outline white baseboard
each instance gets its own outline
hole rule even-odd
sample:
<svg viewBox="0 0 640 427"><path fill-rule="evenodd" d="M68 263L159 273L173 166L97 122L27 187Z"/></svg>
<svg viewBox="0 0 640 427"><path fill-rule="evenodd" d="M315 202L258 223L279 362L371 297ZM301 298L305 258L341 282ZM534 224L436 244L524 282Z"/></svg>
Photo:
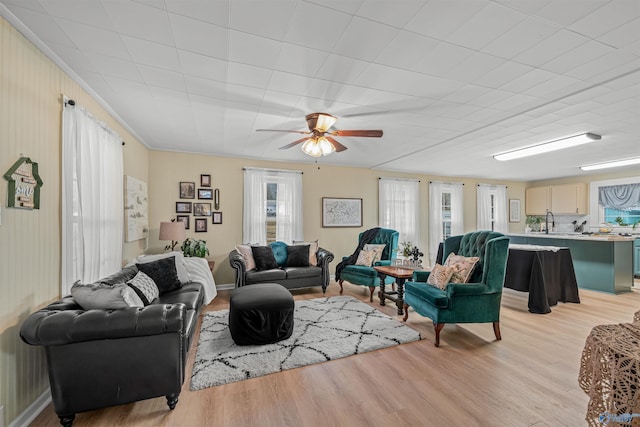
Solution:
<svg viewBox="0 0 640 427"><path fill-rule="evenodd" d="M51 397L50 390L48 387L41 396L40 396L10 423L8 427L20 427L29 426L33 421L44 409L51 401Z"/></svg>
<svg viewBox="0 0 640 427"><path fill-rule="evenodd" d="M234 289L235 287L235 283L228 283L224 284L216 284L216 289L221 290L225 290Z"/></svg>

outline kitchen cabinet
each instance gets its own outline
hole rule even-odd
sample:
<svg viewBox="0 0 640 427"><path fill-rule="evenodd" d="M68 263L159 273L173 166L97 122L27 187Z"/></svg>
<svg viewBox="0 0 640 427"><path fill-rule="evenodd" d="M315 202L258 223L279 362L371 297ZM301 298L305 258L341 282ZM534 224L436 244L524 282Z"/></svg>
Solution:
<svg viewBox="0 0 640 427"><path fill-rule="evenodd" d="M537 187L527 188L525 191L525 211L526 215L545 215L550 208L550 189L549 185L544 187Z"/></svg>
<svg viewBox="0 0 640 427"><path fill-rule="evenodd" d="M545 215L547 211L551 211L555 214L587 214L587 183L573 183L567 184L527 188L525 191L525 211L527 215Z"/></svg>
<svg viewBox="0 0 640 427"><path fill-rule="evenodd" d="M633 249L634 253L634 274L635 276L640 278L640 239L635 239L634 241L634 245Z"/></svg>
<svg viewBox="0 0 640 427"><path fill-rule="evenodd" d="M584 183L572 183L574 184L555 185L551 187L551 199L550 210L555 214L587 214L587 185Z"/></svg>

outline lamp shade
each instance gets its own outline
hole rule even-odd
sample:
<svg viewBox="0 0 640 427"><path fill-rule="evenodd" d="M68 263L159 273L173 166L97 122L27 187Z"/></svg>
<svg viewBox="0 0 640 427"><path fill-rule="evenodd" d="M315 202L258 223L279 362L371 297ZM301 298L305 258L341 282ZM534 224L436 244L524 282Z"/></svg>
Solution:
<svg viewBox="0 0 640 427"><path fill-rule="evenodd" d="M186 234L184 222L180 221L176 221L172 222L161 222L160 227L159 236L159 240L166 240L177 241L186 239Z"/></svg>

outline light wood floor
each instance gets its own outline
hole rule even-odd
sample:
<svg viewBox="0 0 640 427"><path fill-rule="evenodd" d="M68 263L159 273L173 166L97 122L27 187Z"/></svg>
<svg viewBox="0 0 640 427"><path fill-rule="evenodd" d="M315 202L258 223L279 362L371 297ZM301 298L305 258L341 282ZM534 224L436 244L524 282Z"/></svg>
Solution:
<svg viewBox="0 0 640 427"><path fill-rule="evenodd" d="M196 348L191 349L184 386L176 410L168 411L164 397L78 414L73 426L279 426L583 426L588 398L577 384L580 357L586 338L592 327L598 324L629 322L640 307L640 290L618 296L580 290L581 304L558 304L547 316L527 312L527 294L506 289L503 296L501 316L502 341L496 341L490 324L447 325L442 332L440 349L433 346L434 335L431 321L410 311L408 325L420 331L424 339L421 341L217 387L193 392L189 390L190 372ZM59 426L57 417L50 405L33 421L32 426ZM229 291L222 291L207 310L228 308ZM363 287L345 284L345 293L368 303ZM321 290L293 291L296 299L321 297ZM372 305L388 314L395 315L395 306L380 307L376 296ZM332 282L327 292L328 296L338 295L338 286Z"/></svg>

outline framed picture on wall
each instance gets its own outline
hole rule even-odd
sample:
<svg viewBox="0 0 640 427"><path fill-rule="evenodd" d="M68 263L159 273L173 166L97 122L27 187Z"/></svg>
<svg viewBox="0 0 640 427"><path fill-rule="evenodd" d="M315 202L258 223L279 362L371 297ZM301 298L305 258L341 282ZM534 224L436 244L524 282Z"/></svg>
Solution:
<svg viewBox="0 0 640 427"><path fill-rule="evenodd" d="M222 212L213 212L212 215L212 223L215 224L222 224Z"/></svg>
<svg viewBox="0 0 640 427"><path fill-rule="evenodd" d="M198 191L198 199L207 199L212 200L213 198L213 190L211 189L199 188Z"/></svg>
<svg viewBox="0 0 640 427"><path fill-rule="evenodd" d="M211 175L207 174L201 174L200 177L200 185L203 187L211 187Z"/></svg>
<svg viewBox="0 0 640 427"><path fill-rule="evenodd" d="M188 230L190 227L190 216L188 215L176 215L176 220L184 223L185 230Z"/></svg>
<svg viewBox="0 0 640 427"><path fill-rule="evenodd" d="M193 210L194 217L195 216L211 216L211 211L212 211L211 207L212 203L194 203Z"/></svg>
<svg viewBox="0 0 640 427"><path fill-rule="evenodd" d="M207 232L207 219L203 218L196 218L195 221L195 232Z"/></svg>
<svg viewBox="0 0 640 427"><path fill-rule="evenodd" d="M510 199L509 202L509 222L513 222L516 223L521 221L520 212L521 207L520 200L521 199Z"/></svg>
<svg viewBox="0 0 640 427"><path fill-rule="evenodd" d="M362 227L362 198L336 198L322 197L322 227Z"/></svg>
<svg viewBox="0 0 640 427"><path fill-rule="evenodd" d="M176 213L191 213L192 209L192 202L176 202Z"/></svg>
<svg viewBox="0 0 640 427"><path fill-rule="evenodd" d="M179 185L179 198L184 199L194 199L195 197L195 182L180 182Z"/></svg>

